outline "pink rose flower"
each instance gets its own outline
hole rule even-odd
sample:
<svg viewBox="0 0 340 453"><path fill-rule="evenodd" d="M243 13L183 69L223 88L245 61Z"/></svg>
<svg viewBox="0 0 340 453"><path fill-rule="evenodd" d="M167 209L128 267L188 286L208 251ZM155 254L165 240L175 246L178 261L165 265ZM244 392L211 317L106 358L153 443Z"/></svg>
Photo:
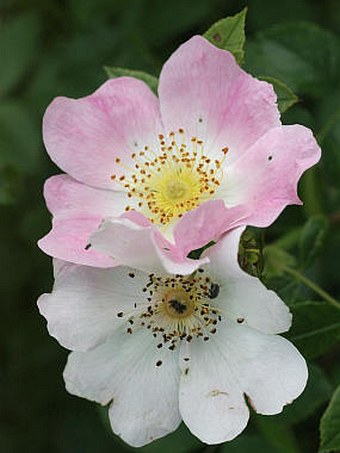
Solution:
<svg viewBox="0 0 340 453"><path fill-rule="evenodd" d="M160 75L158 99L141 80L125 77L109 80L92 94L82 99L56 98L47 109L43 123L44 142L51 158L66 174L51 177L45 184L46 203L53 216L53 228L38 244L49 255L74 263L105 267L126 263L123 257L136 254L129 244L137 236L148 243L168 271L175 268L182 273L191 273L200 263L186 258L189 252L217 239L225 232L239 225L269 226L288 204L299 204L297 185L301 174L320 159L320 150L310 130L300 125L282 126L272 86L249 75L239 67L230 53L217 48L200 36L195 36L178 48L165 64ZM101 226L93 241L88 238Z"/></svg>

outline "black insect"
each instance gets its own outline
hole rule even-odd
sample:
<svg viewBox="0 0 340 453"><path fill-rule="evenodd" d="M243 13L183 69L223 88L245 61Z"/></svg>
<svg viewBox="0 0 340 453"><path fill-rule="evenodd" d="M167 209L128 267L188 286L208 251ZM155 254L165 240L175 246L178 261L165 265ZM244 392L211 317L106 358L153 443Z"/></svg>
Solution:
<svg viewBox="0 0 340 453"><path fill-rule="evenodd" d="M218 297L220 289L220 286L218 284L214 283L212 283L208 292L208 296L210 299L214 299Z"/></svg>
<svg viewBox="0 0 340 453"><path fill-rule="evenodd" d="M169 301L169 305L179 314L183 314L186 310L187 309L187 305L175 299Z"/></svg>

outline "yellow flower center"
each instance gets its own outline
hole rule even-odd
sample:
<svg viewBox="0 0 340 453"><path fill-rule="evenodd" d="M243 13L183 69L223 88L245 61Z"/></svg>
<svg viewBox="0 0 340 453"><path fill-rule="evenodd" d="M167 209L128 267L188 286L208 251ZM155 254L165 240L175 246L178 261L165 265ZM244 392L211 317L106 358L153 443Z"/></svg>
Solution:
<svg viewBox="0 0 340 453"><path fill-rule="evenodd" d="M229 148L221 149L221 159L212 160L204 154L204 142L193 136L188 142L183 129L179 129L178 133L170 132L167 138L159 134L159 148L156 152L145 146L143 150L130 156L134 167L126 167L129 171L129 176L113 174L110 178L122 184L131 199L131 205L125 206L125 211L137 209L144 213L152 223L167 225L172 221L178 219L185 213L195 208L205 201L213 197L219 185L223 175L221 167ZM114 162L124 168L119 157Z"/></svg>
<svg viewBox="0 0 340 453"><path fill-rule="evenodd" d="M221 313L216 304L219 293L219 284L206 275L204 269L200 269L190 276L177 275L170 277L163 277L153 274L149 274L147 281L141 292L141 304L135 303L132 311L116 313L118 317L123 318L127 321L127 333L132 335L135 329L145 328L155 337L157 348L166 347L172 351L183 341L191 342L195 338L200 338L204 341L208 341L217 331L217 325L222 319ZM129 273L130 277L134 278L134 273Z"/></svg>

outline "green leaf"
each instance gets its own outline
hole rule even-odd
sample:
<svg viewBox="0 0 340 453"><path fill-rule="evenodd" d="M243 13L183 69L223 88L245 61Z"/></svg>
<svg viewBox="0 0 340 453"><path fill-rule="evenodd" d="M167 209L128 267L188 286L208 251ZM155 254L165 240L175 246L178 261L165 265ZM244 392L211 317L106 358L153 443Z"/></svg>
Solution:
<svg viewBox="0 0 340 453"><path fill-rule="evenodd" d="M105 70L109 78L114 78L123 76L127 76L136 78L141 80L145 82L155 94L157 94L158 84L158 79L154 76L147 73L143 71L129 69L117 67L104 67Z"/></svg>
<svg viewBox="0 0 340 453"><path fill-rule="evenodd" d="M40 24L38 16L27 14L15 18L9 21L2 22L0 30L0 52L1 58L0 81L0 96L5 94L14 87L21 80L25 73L31 66L35 58L38 54L37 49L40 30Z"/></svg>
<svg viewBox="0 0 340 453"><path fill-rule="evenodd" d="M317 357L327 351L339 341L340 337L340 310L339 310L325 302L306 301L294 305L290 307L293 315L293 324L291 329L287 336L298 348L306 358L311 358Z"/></svg>
<svg viewBox="0 0 340 453"><path fill-rule="evenodd" d="M339 451L340 449L340 385L334 393L332 398L326 410L321 419L320 426L320 435L321 439L320 452L324 453L332 451Z"/></svg>
<svg viewBox="0 0 340 453"><path fill-rule="evenodd" d="M317 256L323 244L328 231L329 224L328 220L325 216L321 215L317 215L310 218L305 225L303 229L300 237L299 246L300 260L302 267L306 267L312 264Z"/></svg>
<svg viewBox="0 0 340 453"><path fill-rule="evenodd" d="M238 63L242 64L244 57L245 29L245 21L247 12L247 8L244 8L243 10L234 16L225 18L220 20L211 26L203 36L213 44L222 49L230 51L235 57Z"/></svg>
<svg viewBox="0 0 340 453"><path fill-rule="evenodd" d="M321 368L314 364L310 363L308 366L309 370L309 375L306 388L300 397L290 405L285 406L283 413L279 414L276 418L286 423L296 423L306 419L316 412L319 407L329 399L332 391L332 386L327 377Z"/></svg>
<svg viewBox="0 0 340 453"><path fill-rule="evenodd" d="M279 80L272 77L260 76L259 78L272 84L277 97L278 108L282 114L286 111L296 103L298 102L298 98L293 92L286 84Z"/></svg>
<svg viewBox="0 0 340 453"><path fill-rule="evenodd" d="M322 98L325 93L331 92L338 83L340 70L340 44L337 36L313 24L301 22L297 23L277 25L259 34L255 40L246 44L246 67L251 73L259 75L265 74L283 81L298 95L309 95L315 98Z"/></svg>

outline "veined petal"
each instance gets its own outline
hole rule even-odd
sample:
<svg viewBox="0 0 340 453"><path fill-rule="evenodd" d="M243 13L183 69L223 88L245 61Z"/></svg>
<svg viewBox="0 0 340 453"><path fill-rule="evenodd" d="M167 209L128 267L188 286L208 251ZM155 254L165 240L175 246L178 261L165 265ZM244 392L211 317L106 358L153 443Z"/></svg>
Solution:
<svg viewBox="0 0 340 453"><path fill-rule="evenodd" d="M156 228L145 219L143 226L134 222L127 218L121 218L117 219L107 220L101 226L92 236L90 241L93 248L113 258L122 264L142 270L152 272L188 275L195 271L202 264L208 262L207 258L196 260L192 260L183 256L177 248L163 237Z"/></svg>
<svg viewBox="0 0 340 453"><path fill-rule="evenodd" d="M238 158L247 148L266 132L272 128L280 125L279 114L276 102L276 96L270 84L257 80L242 70L237 64L231 52L219 49L200 36L194 36L175 51L163 67L160 77L159 88L159 94L162 118L165 126L168 130L176 130L183 127L189 136L196 136L203 139L209 152L217 151L221 148L226 147L230 148L230 159Z"/></svg>
<svg viewBox="0 0 340 453"><path fill-rule="evenodd" d="M266 415L271 415L280 413L285 405L289 404L302 393L307 383L308 373L306 362L294 345L284 338L276 335L266 335L244 326L228 324L225 329L220 329L221 334L218 338L221 352L228 360L234 371L243 390L247 395L252 406L256 412Z"/></svg>
<svg viewBox="0 0 340 453"><path fill-rule="evenodd" d="M63 170L76 179L86 184L102 188L113 189L114 187L111 177L112 173L120 173L114 160L119 158L121 162L129 164L131 153L138 151L146 145L151 145L157 137L157 133L161 130L158 100L144 82L128 77L123 77L109 80L91 95L80 99L72 99L61 97L54 99L47 109L43 121L43 135L46 148L52 160Z"/></svg>
<svg viewBox="0 0 340 453"><path fill-rule="evenodd" d="M138 330L131 336L124 332L118 330L108 342L87 353L71 353L64 373L64 377L67 390L72 394L96 401L104 405L111 402L109 410L110 421L113 431L126 442L135 447L140 447L175 430L181 421L178 409L178 383L179 377L178 354L162 349L155 348L153 338L148 331Z"/></svg>
<svg viewBox="0 0 340 453"><path fill-rule="evenodd" d="M97 189L79 182L65 174L51 176L45 183L44 188L44 195L48 209L55 216L59 219L64 218L80 218L86 215L99 218L109 217L121 215L127 203L127 197L125 193L121 192Z"/></svg>
<svg viewBox="0 0 340 453"><path fill-rule="evenodd" d="M321 151L311 131L306 127L299 125L291 125L272 129L251 147L247 151L234 165L226 166L224 182L218 194L227 204L242 205L248 208L250 212L247 224L263 227L270 225L288 204L301 204L297 194L297 185L302 173L320 160Z"/></svg>
<svg viewBox="0 0 340 453"><path fill-rule="evenodd" d="M242 390L232 368L221 354L220 350L216 346L216 342L211 341L206 343L198 340L191 343L190 348L184 345L181 351L181 367L182 371L180 385L180 393L179 400L181 416L191 432L203 442L210 444L216 444L231 440L243 431L247 424L249 417L249 411L245 402Z"/></svg>
<svg viewBox="0 0 340 453"><path fill-rule="evenodd" d="M106 268L115 266L120 263L110 257L105 255L99 251L89 248L88 247L90 235L98 228L103 218L93 217L88 218L64 219L60 220L56 219L52 221L52 228L50 232L38 241L39 248L50 256L77 264Z"/></svg>
<svg viewBox="0 0 340 453"><path fill-rule="evenodd" d="M204 255L209 257L209 273L213 276L213 280L219 284L218 306L222 313L228 318L240 324L248 325L253 328L268 334L275 334L285 332L290 328L292 320L292 316L288 308L275 292L267 289L258 278L252 277L241 269L238 263L238 251L241 234L243 233L245 227L241 227L234 230L225 235L217 244L206 251Z"/></svg>
<svg viewBox="0 0 340 453"><path fill-rule="evenodd" d="M111 259L97 251L88 248L90 235L99 227L103 218L108 216L121 215L126 204L126 193L96 189L78 182L67 175L58 175L50 177L46 182L44 188L44 194L48 208L54 217L51 231L38 242L39 247L46 253L54 257L74 263L102 267L111 267L117 264Z"/></svg>
<svg viewBox="0 0 340 453"><path fill-rule="evenodd" d="M58 260L57 264L55 285L51 294L45 294L40 297L38 304L40 312L48 320L48 328L50 335L54 337L65 347L72 350L85 351L92 348L105 341L122 323L119 313L133 311L140 303L144 304L142 288L146 281L146 274L120 266L113 269L98 269L85 266L69 265L63 270Z"/></svg>
<svg viewBox="0 0 340 453"><path fill-rule="evenodd" d="M246 394L255 411L264 415L279 414L285 405L290 403L301 394L306 384L308 372L304 359L289 341L276 335L267 335L241 325L225 322L218 330L217 334L208 342L196 340L188 347L182 347L181 356L182 372L180 384L180 410L182 418L192 432L204 442L211 444L220 443L234 438L246 427L249 413L242 394Z"/></svg>
<svg viewBox="0 0 340 453"><path fill-rule="evenodd" d="M204 203L194 210L186 213L178 222L174 228L173 234L176 246L180 249L182 256L187 256L190 251L201 248L211 241L215 241L225 232L243 224L245 219L249 213L243 206L239 206L227 209L222 200L212 200Z"/></svg>

